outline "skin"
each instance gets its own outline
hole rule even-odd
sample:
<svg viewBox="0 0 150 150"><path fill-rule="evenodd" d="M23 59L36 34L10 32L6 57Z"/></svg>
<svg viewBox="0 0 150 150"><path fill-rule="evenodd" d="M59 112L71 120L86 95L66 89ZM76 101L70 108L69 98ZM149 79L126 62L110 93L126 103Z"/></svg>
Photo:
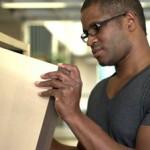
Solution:
<svg viewBox="0 0 150 150"><path fill-rule="evenodd" d="M150 49L145 35L139 24L138 20L133 12L128 12L125 16L121 18L121 24L114 20L108 23L101 30L97 35L93 36L89 36L88 43L87 43L91 48L93 55L101 65L115 65L116 69L116 75L111 78L107 86L107 94L110 99L117 94L120 89L134 76L150 64ZM38 94L44 97L55 96L55 106L56 110L59 115L69 126L77 138L80 142L78 148L65 146L60 144L56 141L53 141L51 150L73 150L77 149L82 150L86 149L87 150L133 150L130 148L125 146L118 143L106 134L104 130L85 115L81 111L79 104L80 99L81 95L82 83L79 71L76 66L63 64L58 66L62 68L62 69L55 72L51 72L47 73L41 77L44 81L36 82L36 86L41 87L46 87L49 89ZM84 29L88 29L93 22L103 20L112 16L109 14L103 14L98 7L99 6L94 4L84 10L81 14L81 21ZM150 150L150 126L141 125L137 133L136 146L135 150Z"/></svg>

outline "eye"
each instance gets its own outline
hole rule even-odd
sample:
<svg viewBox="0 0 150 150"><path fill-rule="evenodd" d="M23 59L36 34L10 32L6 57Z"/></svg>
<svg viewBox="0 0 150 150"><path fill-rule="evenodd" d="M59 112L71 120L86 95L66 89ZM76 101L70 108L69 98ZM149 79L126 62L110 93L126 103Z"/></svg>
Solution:
<svg viewBox="0 0 150 150"><path fill-rule="evenodd" d="M81 36L81 40L82 38L83 42L87 43L88 37L88 33L89 35L88 31L84 30L83 29L83 34Z"/></svg>
<svg viewBox="0 0 150 150"><path fill-rule="evenodd" d="M84 39L86 37L88 37L88 31L87 30L83 30L83 35Z"/></svg>
<svg viewBox="0 0 150 150"><path fill-rule="evenodd" d="M95 23L94 26L95 30L98 31L101 29L101 24L97 23Z"/></svg>
<svg viewBox="0 0 150 150"><path fill-rule="evenodd" d="M101 25L97 23L96 23L92 25L89 30L88 33L89 34L94 36L95 35L99 32Z"/></svg>

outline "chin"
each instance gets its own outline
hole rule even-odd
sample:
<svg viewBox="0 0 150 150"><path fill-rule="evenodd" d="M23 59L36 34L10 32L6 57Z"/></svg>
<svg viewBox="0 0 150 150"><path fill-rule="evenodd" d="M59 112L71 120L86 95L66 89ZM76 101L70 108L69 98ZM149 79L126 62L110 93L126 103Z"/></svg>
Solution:
<svg viewBox="0 0 150 150"><path fill-rule="evenodd" d="M109 62L103 62L105 61L101 62L103 61L98 61L98 63L102 66L114 66L114 64Z"/></svg>

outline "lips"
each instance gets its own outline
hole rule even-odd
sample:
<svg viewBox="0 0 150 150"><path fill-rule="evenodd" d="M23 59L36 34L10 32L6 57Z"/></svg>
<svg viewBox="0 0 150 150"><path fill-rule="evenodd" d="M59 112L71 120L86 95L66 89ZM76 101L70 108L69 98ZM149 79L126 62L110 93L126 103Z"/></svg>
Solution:
<svg viewBox="0 0 150 150"><path fill-rule="evenodd" d="M101 47L93 47L92 50L93 56L97 58L97 57L101 56L104 51L105 50Z"/></svg>

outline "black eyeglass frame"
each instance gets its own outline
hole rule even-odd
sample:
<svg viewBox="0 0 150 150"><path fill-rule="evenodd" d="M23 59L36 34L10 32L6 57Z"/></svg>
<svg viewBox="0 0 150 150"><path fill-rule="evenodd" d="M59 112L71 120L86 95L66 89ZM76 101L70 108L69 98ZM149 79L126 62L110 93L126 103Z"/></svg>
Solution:
<svg viewBox="0 0 150 150"><path fill-rule="evenodd" d="M122 13L118 15L116 15L112 17L102 21L97 22L91 25L91 28L90 26L89 30L83 30L83 34L81 36L81 40L82 38L83 42L87 43L88 39L88 38L89 35L94 36L98 33L101 27L110 21L122 16L126 15L126 12ZM90 30L90 29L94 31L96 32L91 33L89 32ZM87 40L84 39L86 39L87 37Z"/></svg>

